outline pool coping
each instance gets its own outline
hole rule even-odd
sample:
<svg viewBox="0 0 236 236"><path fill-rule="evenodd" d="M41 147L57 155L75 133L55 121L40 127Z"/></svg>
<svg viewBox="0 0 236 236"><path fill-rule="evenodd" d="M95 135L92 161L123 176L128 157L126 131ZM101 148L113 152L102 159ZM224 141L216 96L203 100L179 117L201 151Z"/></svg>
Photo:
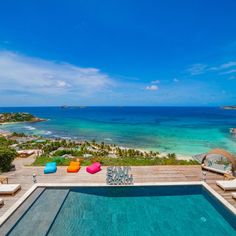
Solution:
<svg viewBox="0 0 236 236"><path fill-rule="evenodd" d="M87 183L83 184L79 183L80 184L72 183L38 183L33 185L22 197L7 210L4 215L0 217L0 228L10 217L27 199L38 187L44 187L42 188L52 187L50 188L57 187L120 187L141 186L181 186L186 185L184 186L195 185L200 185L204 187L217 199L231 212L235 215L236 215L236 209L219 194L209 186L206 182L200 181L193 181L189 182L153 182L139 183L135 183L132 185L108 185L105 183Z"/></svg>

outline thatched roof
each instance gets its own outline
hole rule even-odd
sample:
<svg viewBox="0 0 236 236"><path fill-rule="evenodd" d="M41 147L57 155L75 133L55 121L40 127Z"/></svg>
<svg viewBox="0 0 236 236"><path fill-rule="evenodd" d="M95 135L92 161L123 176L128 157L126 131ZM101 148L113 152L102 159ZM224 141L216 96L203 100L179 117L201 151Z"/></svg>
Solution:
<svg viewBox="0 0 236 236"><path fill-rule="evenodd" d="M233 171L236 170L236 157L227 151L223 149L215 148L217 149L214 149L210 151L206 154L205 155L203 159L202 158L202 163L204 163L204 161L209 154L213 154L220 155L224 156L232 165L232 169Z"/></svg>

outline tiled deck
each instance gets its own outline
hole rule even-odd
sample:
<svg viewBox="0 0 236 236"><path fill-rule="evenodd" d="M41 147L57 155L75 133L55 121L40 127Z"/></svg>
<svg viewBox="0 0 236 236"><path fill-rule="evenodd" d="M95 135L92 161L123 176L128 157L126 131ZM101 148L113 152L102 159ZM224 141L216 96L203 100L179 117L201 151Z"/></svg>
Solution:
<svg viewBox="0 0 236 236"><path fill-rule="evenodd" d="M105 183L106 179L106 169L107 168L103 167L102 171L94 175L90 175L85 171L85 167L82 167L78 173L74 174L66 172L66 167L58 167L58 171L54 174L44 175L43 172L43 167L31 167L23 166L32 163L32 158L25 159L19 159L15 161L17 171L10 172L3 174L9 177L9 183L18 183L22 185L22 189L13 196L0 196L5 201L5 205L0 209L0 217L33 185L32 179L32 175L35 173L37 175L37 179L38 183ZM193 181L197 181L201 180L202 174L200 166L150 166L148 167L132 167L132 172L135 183L156 182L172 182ZM207 183L222 196L236 208L236 201L232 199L230 192L225 192L218 187L215 183L216 180L223 179L222 175L218 175L207 171Z"/></svg>

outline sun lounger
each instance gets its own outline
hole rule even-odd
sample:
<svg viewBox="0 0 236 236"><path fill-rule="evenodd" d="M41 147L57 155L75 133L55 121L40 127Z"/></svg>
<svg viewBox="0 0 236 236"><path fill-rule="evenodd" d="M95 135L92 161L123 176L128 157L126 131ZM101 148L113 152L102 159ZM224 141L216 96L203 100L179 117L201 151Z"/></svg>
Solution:
<svg viewBox="0 0 236 236"><path fill-rule="evenodd" d="M233 198L236 199L236 192L233 192L232 195Z"/></svg>
<svg viewBox="0 0 236 236"><path fill-rule="evenodd" d="M236 190L236 179L232 180L228 180L216 181L216 184L220 187L225 190Z"/></svg>
<svg viewBox="0 0 236 236"><path fill-rule="evenodd" d="M4 205L4 200L0 198L0 205Z"/></svg>
<svg viewBox="0 0 236 236"><path fill-rule="evenodd" d="M70 162L70 164L67 169L67 172L70 173L75 173L79 171L80 167L80 162Z"/></svg>
<svg viewBox="0 0 236 236"><path fill-rule="evenodd" d="M57 170L56 162L48 162L50 163L46 163L46 165L44 169L44 174L55 173Z"/></svg>
<svg viewBox="0 0 236 236"><path fill-rule="evenodd" d="M14 195L21 187L21 185L19 184L0 184L0 193L1 195L10 194Z"/></svg>
<svg viewBox="0 0 236 236"><path fill-rule="evenodd" d="M101 169L101 164L98 162L96 162L86 168L86 171L91 174L94 174L100 171Z"/></svg>

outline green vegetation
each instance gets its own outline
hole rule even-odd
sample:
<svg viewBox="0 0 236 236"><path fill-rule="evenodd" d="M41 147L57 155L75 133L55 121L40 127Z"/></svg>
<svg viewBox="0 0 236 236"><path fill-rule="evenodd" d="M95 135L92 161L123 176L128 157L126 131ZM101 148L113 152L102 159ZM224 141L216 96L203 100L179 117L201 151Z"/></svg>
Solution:
<svg viewBox="0 0 236 236"><path fill-rule="evenodd" d="M36 117L31 114L27 113L22 113L19 112L15 113L1 113L0 116L0 123L11 122L31 122L42 121L42 120Z"/></svg>
<svg viewBox="0 0 236 236"><path fill-rule="evenodd" d="M188 161L184 160L178 160L175 158L163 157L159 158L161 157L150 158L141 157L137 158L97 158L96 162L97 161L100 161L103 165L107 166L112 165L122 166L126 165L137 166L143 166L162 165L194 165L199 164L195 161L191 161L193 160Z"/></svg>
<svg viewBox="0 0 236 236"><path fill-rule="evenodd" d="M41 156L36 158L35 162L31 165L36 166L43 166L48 162L56 162L57 164L57 165L61 166L65 166L69 165L69 164L71 160L69 159L64 158L60 157L51 157L43 155ZM71 159L74 160L76 159Z"/></svg>
<svg viewBox="0 0 236 236"><path fill-rule="evenodd" d="M8 140L6 138L2 137L0 137L0 170L3 171L9 171L11 167L11 165L13 161L16 156L16 151L10 147L8 146L14 143L14 141Z"/></svg>
<svg viewBox="0 0 236 236"><path fill-rule="evenodd" d="M6 137L0 136L0 148L3 147L9 146L16 143L16 141L8 139L4 138Z"/></svg>
<svg viewBox="0 0 236 236"><path fill-rule="evenodd" d="M56 150L61 147L66 148L74 148L78 146L74 143L76 142L64 140L58 140L56 141L47 141L43 148L44 153L49 153Z"/></svg>
<svg viewBox="0 0 236 236"><path fill-rule="evenodd" d="M16 151L13 149L5 147L3 149L1 146L0 151L0 170L3 171L9 171L11 167L11 165L13 161L16 156Z"/></svg>
<svg viewBox="0 0 236 236"><path fill-rule="evenodd" d="M79 158L81 165L86 166L91 164L95 162L101 162L101 164L106 166L113 165L121 166L126 165L140 166L159 165L194 165L199 164L195 161L191 160L190 161L182 160L177 159L175 154L173 153L165 156L161 156L159 152L138 150L134 149L122 148L118 146L109 144L105 144L104 142L98 143L94 140L90 142L86 141L82 143L70 140L58 139L46 139L41 137L33 136L29 136L22 134L13 133L8 139L0 137L0 143L9 149L9 145L16 143L18 149L23 149L27 150L32 149L41 149L43 153L41 156L37 157L32 165L37 166L44 166L48 162L54 161L60 166L69 166L70 161L74 161ZM22 143L17 143L17 139L25 136L25 141ZM8 158L10 162L14 159ZM7 157L11 156L8 152Z"/></svg>
<svg viewBox="0 0 236 236"><path fill-rule="evenodd" d="M10 135L13 137L27 137L27 135L23 133L20 133L14 132Z"/></svg>
<svg viewBox="0 0 236 236"><path fill-rule="evenodd" d="M178 160L174 154L171 154L166 157L157 157L149 158L141 156L139 157L126 157L122 158L116 157L118 158L103 157L99 156L101 157L82 158L84 157L79 158L82 166L86 166L91 164L95 162L100 162L102 165L107 166L113 165L120 166L129 165L136 166L140 166L161 165L195 165L200 164L197 162L192 160L188 161L184 160ZM70 161L73 161L77 159L75 158L73 159L58 157L41 156L37 158L33 164L35 166L39 165L41 166L46 164L46 162L56 161L58 165L66 166L69 165Z"/></svg>
<svg viewBox="0 0 236 236"><path fill-rule="evenodd" d="M72 149L68 149L70 150L58 150L55 152L54 152L53 156L62 156L67 154L72 156L77 157L82 155L82 152L78 150Z"/></svg>
<svg viewBox="0 0 236 236"><path fill-rule="evenodd" d="M228 110L236 110L236 105L233 105L229 106L224 106L223 109Z"/></svg>
<svg viewBox="0 0 236 236"><path fill-rule="evenodd" d="M27 150L28 149L42 149L44 145L42 143L38 143L33 140L34 141L27 141L24 143L18 144L18 147L21 149Z"/></svg>
<svg viewBox="0 0 236 236"><path fill-rule="evenodd" d="M73 141L65 140L59 140L53 141L47 140L43 145L44 154L36 159L32 165L37 166L44 166L48 162L56 161L58 165L65 166L69 165L70 161L74 161L78 158L80 159L81 165L86 166L91 164L94 162L101 162L101 164L106 166L113 165L121 166L126 165L140 166L157 165L196 165L199 163L192 160L188 161L184 160L178 160L174 153L168 155L164 157L160 156L160 152L146 151L146 152L134 149L124 149L119 147L115 145L108 145L104 143L96 143L94 139L91 143L87 141L82 144L79 144ZM64 157L66 154L71 156L73 158ZM88 153L92 157L85 157ZM109 156L112 155L113 157Z"/></svg>

